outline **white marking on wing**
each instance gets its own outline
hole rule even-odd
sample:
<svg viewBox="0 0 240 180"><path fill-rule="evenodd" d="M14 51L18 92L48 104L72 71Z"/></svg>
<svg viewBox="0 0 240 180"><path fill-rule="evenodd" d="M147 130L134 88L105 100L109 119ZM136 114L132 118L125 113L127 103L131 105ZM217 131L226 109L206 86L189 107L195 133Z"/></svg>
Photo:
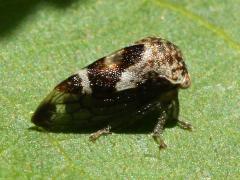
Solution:
<svg viewBox="0 0 240 180"><path fill-rule="evenodd" d="M89 81L87 69L83 69L77 72L82 81L81 83L83 88L82 89L82 93L85 94L91 94L92 92L92 90L90 86L90 81Z"/></svg>
<svg viewBox="0 0 240 180"><path fill-rule="evenodd" d="M144 81L144 79L142 79L142 75L147 71L148 67L146 66L145 65L150 58L151 60L152 54L152 49L150 45L146 44L144 49L145 49L142 54L142 60L126 69L122 74L119 82L117 82L116 86L116 90L119 91L125 90L127 89L136 88L136 83Z"/></svg>

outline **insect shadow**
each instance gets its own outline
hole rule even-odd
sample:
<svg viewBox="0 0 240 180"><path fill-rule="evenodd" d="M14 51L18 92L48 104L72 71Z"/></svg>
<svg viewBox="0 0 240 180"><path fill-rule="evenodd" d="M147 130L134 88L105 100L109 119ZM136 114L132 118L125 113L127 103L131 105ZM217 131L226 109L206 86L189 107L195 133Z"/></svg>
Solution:
<svg viewBox="0 0 240 180"><path fill-rule="evenodd" d="M19 0L7 0L9 1L4 0L0 0L0 37L6 35L10 35L13 30L30 14L34 13L36 10L37 5L41 3L46 3L54 6L57 8L65 8L69 6L76 1L82 1L80 0Z"/></svg>
<svg viewBox="0 0 240 180"><path fill-rule="evenodd" d="M146 115L146 116L130 125L124 126L120 126L114 129L112 132L120 134L147 134L152 132L156 124L159 114L157 112L153 112L150 114ZM49 133L47 132L56 133L62 133L69 134L67 133L82 134L89 134L94 132L105 127L101 126L94 126L87 128L82 128L77 126L65 125L66 126L57 127L49 129L43 129L42 127L34 126L31 127L27 129L31 131L36 131L44 133ZM171 128L175 127L177 122L175 121L168 121L165 127L167 128Z"/></svg>

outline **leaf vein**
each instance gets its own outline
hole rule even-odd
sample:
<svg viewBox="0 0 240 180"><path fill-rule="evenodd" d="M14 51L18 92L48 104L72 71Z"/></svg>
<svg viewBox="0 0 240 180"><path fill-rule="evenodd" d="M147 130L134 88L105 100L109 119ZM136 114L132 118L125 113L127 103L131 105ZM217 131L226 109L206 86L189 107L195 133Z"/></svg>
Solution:
<svg viewBox="0 0 240 180"><path fill-rule="evenodd" d="M184 16L192 20L202 26L211 31L217 36L221 38L232 48L238 51L240 51L240 43L236 41L227 33L221 28L214 24L209 22L208 20L204 18L199 15L195 14L194 13L179 5L167 2L164 0L154 0L154 2L158 4L158 5L169 9L179 13Z"/></svg>

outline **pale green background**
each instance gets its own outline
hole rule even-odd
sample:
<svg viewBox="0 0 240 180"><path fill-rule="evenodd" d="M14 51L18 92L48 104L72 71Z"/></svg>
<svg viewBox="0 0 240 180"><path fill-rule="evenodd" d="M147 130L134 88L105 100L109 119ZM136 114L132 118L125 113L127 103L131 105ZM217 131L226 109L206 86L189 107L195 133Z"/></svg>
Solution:
<svg viewBox="0 0 240 180"><path fill-rule="evenodd" d="M1 104L0 119L0 177L9 179L18 178L22 179L69 178L77 178L81 177L107 179L117 178L122 179L176 179L240 179L240 57L240 35L239 31L240 23L240 0L234 0L221 1L219 0L173 1L150 0L76 0L71 2L52 0L12 0L6 1L0 0L0 100ZM182 50L192 78L192 88L180 92L181 117L190 122L195 127L195 131L191 133L176 127L166 129L164 135L168 148L160 153L149 134L116 134L102 138L94 144L88 141L88 134L43 133L29 130L33 125L30 121L30 117L40 102L55 85L79 69L99 58L134 41L149 35L161 36L177 44Z"/></svg>

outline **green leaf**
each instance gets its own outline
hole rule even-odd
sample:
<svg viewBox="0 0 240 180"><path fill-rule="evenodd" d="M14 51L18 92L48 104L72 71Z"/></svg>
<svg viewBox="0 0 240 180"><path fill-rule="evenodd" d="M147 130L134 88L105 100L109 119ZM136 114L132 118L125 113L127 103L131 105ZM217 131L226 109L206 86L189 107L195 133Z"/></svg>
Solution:
<svg viewBox="0 0 240 180"><path fill-rule="evenodd" d="M119 1L111 0L74 0L70 1L64 0L9 0L11 1L0 1L0 79L1 84L0 93L1 110L0 115L0 178L41 179L49 179L63 178L78 179L82 177L89 179L174 179L178 178L183 179L207 178L220 179L240 179L240 82L239 70L240 38L239 28L240 16L240 4L233 0L226 1L202 0L191 1L131 0L123 0ZM56 133L40 132L29 129L34 126L30 121L31 116L39 103L51 90L58 83L79 69L99 58L146 36L162 36L176 44L182 49L192 78L192 88L180 92L181 118L190 122L195 128L195 132L188 132L176 127L164 129L164 138L169 147L165 150L159 151L156 145L148 134L114 134L110 136L100 138L95 144L88 141L89 134Z"/></svg>

